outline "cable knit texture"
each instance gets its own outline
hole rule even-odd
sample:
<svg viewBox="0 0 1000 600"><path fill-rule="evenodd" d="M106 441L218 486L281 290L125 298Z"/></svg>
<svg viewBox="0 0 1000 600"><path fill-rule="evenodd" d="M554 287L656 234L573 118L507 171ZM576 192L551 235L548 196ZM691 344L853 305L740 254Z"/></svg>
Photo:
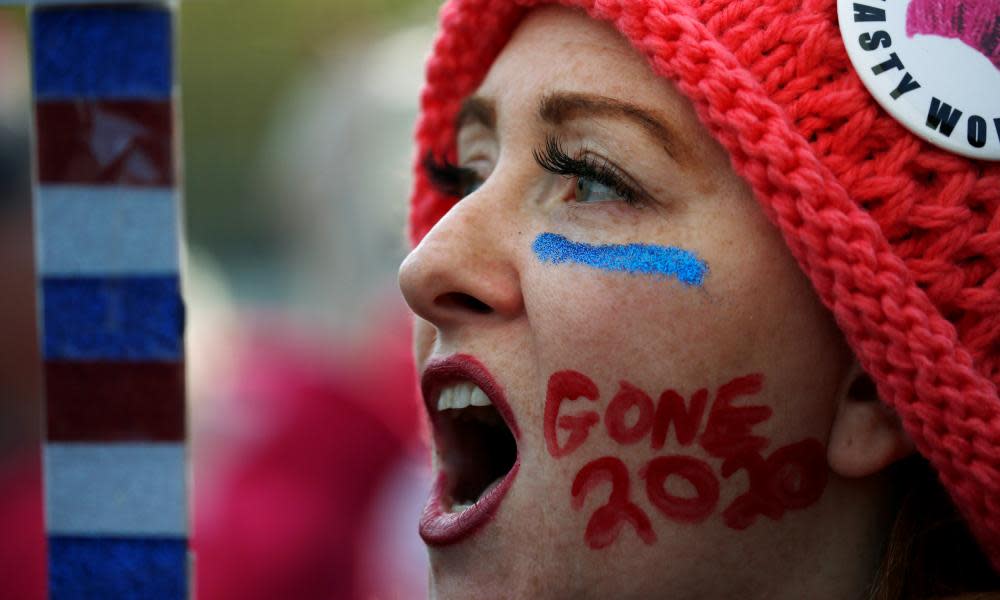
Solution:
<svg viewBox="0 0 1000 600"><path fill-rule="evenodd" d="M836 0L567 0L562 2L613 24L649 62L655 72L673 81L694 105L702 122L728 151L736 171L749 182L763 210L782 233L790 250L841 328L865 370L875 379L882 399L897 412L920 453L930 461L996 569L1000 570L1000 319L1000 164L970 160L939 150L906 131L877 105L852 69L837 27ZM436 193L419 164L428 153L455 160L454 116L462 100L475 90L523 15L537 0L453 0L442 7L440 30L427 69L416 136L417 150L410 228L412 241L417 242L457 200Z"/></svg>

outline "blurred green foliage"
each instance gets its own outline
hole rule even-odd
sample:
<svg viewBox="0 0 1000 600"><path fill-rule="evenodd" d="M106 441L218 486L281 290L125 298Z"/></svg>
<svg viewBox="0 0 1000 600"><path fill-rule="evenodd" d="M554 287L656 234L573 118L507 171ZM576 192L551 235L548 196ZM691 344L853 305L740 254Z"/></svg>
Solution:
<svg viewBox="0 0 1000 600"><path fill-rule="evenodd" d="M0 17L7 21L12 25L24 27L27 21L26 12L24 6L20 5L14 5L10 6L0 6Z"/></svg>
<svg viewBox="0 0 1000 600"><path fill-rule="evenodd" d="M254 174L259 147L277 102L302 70L342 39L372 38L405 24L431 21L441 0L185 0L180 4L180 57L185 157L186 217L190 242L214 255L227 269L235 262L253 257L266 260L275 242L272 231L267 227L268 213L280 205L280 199L262 198Z"/></svg>

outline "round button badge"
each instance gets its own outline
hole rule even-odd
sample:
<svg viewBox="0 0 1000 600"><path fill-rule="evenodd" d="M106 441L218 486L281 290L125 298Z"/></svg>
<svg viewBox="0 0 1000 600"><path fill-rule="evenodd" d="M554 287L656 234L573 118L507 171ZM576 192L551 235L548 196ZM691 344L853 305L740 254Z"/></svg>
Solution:
<svg viewBox="0 0 1000 600"><path fill-rule="evenodd" d="M851 62L866 87L884 109L913 133L939 147L971 158L1000 161L1000 0L838 0L839 25Z"/></svg>

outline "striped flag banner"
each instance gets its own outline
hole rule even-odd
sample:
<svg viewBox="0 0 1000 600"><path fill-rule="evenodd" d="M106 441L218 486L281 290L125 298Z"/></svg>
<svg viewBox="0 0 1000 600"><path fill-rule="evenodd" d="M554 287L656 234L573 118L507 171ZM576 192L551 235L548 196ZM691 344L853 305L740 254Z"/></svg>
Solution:
<svg viewBox="0 0 1000 600"><path fill-rule="evenodd" d="M50 599L187 599L189 574L184 364L184 312L179 275L181 194L178 178L178 98L174 52L175 2L29 2L34 102L34 193L41 332L46 384L45 504Z"/></svg>

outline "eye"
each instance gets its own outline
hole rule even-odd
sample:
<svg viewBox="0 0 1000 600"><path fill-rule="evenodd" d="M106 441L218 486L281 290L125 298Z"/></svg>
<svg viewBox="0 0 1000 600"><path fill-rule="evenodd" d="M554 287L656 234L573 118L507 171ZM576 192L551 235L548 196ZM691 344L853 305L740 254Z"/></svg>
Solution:
<svg viewBox="0 0 1000 600"><path fill-rule="evenodd" d="M462 197L470 195L480 188L485 181L473 171L473 175L467 177L460 191Z"/></svg>
<svg viewBox="0 0 1000 600"><path fill-rule="evenodd" d="M576 178L575 187L575 201L581 203L590 203L622 200L621 195L611 187L589 177L581 176Z"/></svg>
<svg viewBox="0 0 1000 600"><path fill-rule="evenodd" d="M481 187L485 179L474 169L456 165L445 159L438 159L429 153L423 162L424 170L431 184L439 193L461 199L471 194Z"/></svg>
<svg viewBox="0 0 1000 600"><path fill-rule="evenodd" d="M640 207L651 204L651 197L622 170L606 159L595 156L585 151L577 158L570 156L560 145L559 141L551 136L546 139L545 147L533 152L536 161L540 167L551 173L563 176L574 181L574 201L582 204L615 201L623 202L629 206Z"/></svg>

